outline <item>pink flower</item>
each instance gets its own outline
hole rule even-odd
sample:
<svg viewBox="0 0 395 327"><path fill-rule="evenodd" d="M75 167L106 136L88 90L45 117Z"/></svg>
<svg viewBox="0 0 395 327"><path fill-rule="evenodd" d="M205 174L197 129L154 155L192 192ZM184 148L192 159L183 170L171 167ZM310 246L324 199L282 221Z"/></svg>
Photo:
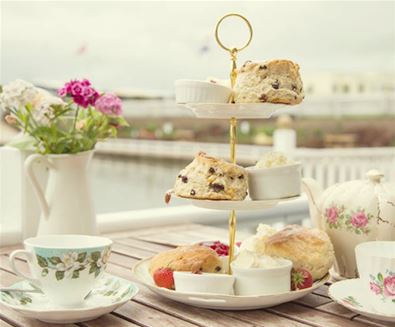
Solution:
<svg viewBox="0 0 395 327"><path fill-rule="evenodd" d="M370 290L374 292L377 295L381 293L381 290L380 286L373 282L370 282Z"/></svg>
<svg viewBox="0 0 395 327"><path fill-rule="evenodd" d="M325 212L327 219L330 223L336 223L338 218L338 207L337 209L334 205L333 207L327 208Z"/></svg>
<svg viewBox="0 0 395 327"><path fill-rule="evenodd" d="M395 294L395 275L391 276L387 276L384 280L384 295L389 296L394 296Z"/></svg>
<svg viewBox="0 0 395 327"><path fill-rule="evenodd" d="M95 105L96 109L104 114L109 115L114 115L118 116L122 114L122 101L116 96L112 94L105 94L101 96L96 100Z"/></svg>
<svg viewBox="0 0 395 327"><path fill-rule="evenodd" d="M359 211L359 212L354 213L351 218L351 224L355 227L365 227L368 223L368 219L366 215L363 211Z"/></svg>
<svg viewBox="0 0 395 327"><path fill-rule="evenodd" d="M73 101L78 105L83 106L81 107L86 108L90 105L93 105L96 101L99 96L99 94L95 89L91 87L91 82L86 79L80 80L82 81L76 80L72 80L64 85L64 87L58 90L58 95L62 97L68 96L72 97Z"/></svg>

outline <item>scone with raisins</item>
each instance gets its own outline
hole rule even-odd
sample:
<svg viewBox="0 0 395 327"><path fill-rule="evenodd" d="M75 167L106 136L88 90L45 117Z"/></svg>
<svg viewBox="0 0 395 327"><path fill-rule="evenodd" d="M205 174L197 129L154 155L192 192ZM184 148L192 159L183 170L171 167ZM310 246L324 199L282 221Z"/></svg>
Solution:
<svg viewBox="0 0 395 327"><path fill-rule="evenodd" d="M299 65L289 60L271 60L263 62L254 62L248 61L238 70L237 81L235 87L235 103L256 103L263 102L289 104L292 105L299 104L304 98L303 86L299 71Z"/></svg>
<svg viewBox="0 0 395 327"><path fill-rule="evenodd" d="M152 276L159 268L168 268L174 271L185 271L198 272L217 273L222 270L222 261L215 251L205 246L197 245L193 245L191 246L181 246L174 249L159 253L152 258L150 262L149 270Z"/></svg>
<svg viewBox="0 0 395 327"><path fill-rule="evenodd" d="M243 168L235 164L229 163L223 160L208 156L204 152L199 152L193 161L181 171L176 180L173 191L177 196L189 198L200 199L225 200L242 200L246 197L248 187L247 182L248 180L247 171Z"/></svg>

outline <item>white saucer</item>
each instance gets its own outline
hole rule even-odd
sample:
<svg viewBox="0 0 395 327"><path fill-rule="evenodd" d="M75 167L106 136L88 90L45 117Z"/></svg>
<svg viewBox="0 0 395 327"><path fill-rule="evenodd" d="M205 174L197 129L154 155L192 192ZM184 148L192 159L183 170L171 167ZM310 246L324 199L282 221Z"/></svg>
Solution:
<svg viewBox="0 0 395 327"><path fill-rule="evenodd" d="M5 291L0 291L0 303L10 308L27 317L32 318L51 323L73 323L86 321L94 319L100 316L111 312L134 297L138 292L138 287L133 283L124 279L108 274L105 274L98 282L98 284L90 293L81 307L75 308L63 308L51 304L46 296L42 293L24 293L16 291L9 292ZM32 289L32 285L28 282L24 280L16 283L11 286L12 288L23 289Z"/></svg>
<svg viewBox="0 0 395 327"><path fill-rule="evenodd" d="M238 103L234 104L226 103L188 103L184 105L194 113L196 117L200 118L223 119L229 119L233 117L240 119L266 118L270 118L273 113L279 109L286 108L295 107L293 106L284 104L262 103Z"/></svg>
<svg viewBox="0 0 395 327"><path fill-rule="evenodd" d="M363 292L363 288L361 285L361 279L349 279L347 280L339 281L333 284L329 287L328 294L334 301L352 311L365 316L371 318L384 321L395 322L395 313L392 314L388 313L379 313L372 308L367 297Z"/></svg>
<svg viewBox="0 0 395 327"><path fill-rule="evenodd" d="M172 300L197 307L220 310L248 310L264 308L295 300L304 296L310 293L322 285L329 280L329 274L320 280L315 282L312 287L306 289L281 293L263 295L249 296L225 295L206 293L189 293L179 292L156 286L148 270L151 258L150 258L139 261L133 268L133 275L143 284L153 292L159 295Z"/></svg>

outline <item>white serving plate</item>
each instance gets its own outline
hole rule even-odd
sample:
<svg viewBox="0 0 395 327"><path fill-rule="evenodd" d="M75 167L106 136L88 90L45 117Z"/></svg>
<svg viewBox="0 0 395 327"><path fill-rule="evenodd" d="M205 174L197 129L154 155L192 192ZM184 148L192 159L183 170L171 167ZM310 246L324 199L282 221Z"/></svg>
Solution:
<svg viewBox="0 0 395 327"><path fill-rule="evenodd" d="M143 284L153 292L164 297L175 301L194 306L208 309L227 310L248 310L264 308L273 306L298 299L310 293L322 285L329 280L329 274L320 280L315 282L312 287L307 289L282 293L256 296L246 296L226 295L194 293L184 293L171 290L165 288L157 287L154 283L148 269L151 258L147 258L137 263L133 268L133 275Z"/></svg>
<svg viewBox="0 0 395 327"><path fill-rule="evenodd" d="M333 284L329 287L328 294L334 301L352 311L367 317L384 321L393 322L395 323L395 312L377 312L371 305L368 298L363 291L364 287L363 286L360 279L356 278L357 279L349 279L337 282Z"/></svg>
<svg viewBox="0 0 395 327"><path fill-rule="evenodd" d="M200 118L223 119L229 119L233 117L240 119L266 118L270 118L273 113L278 110L286 108L295 107L288 105L284 104L262 103L238 103L234 104L226 103L188 103L184 105L194 113L196 117Z"/></svg>
<svg viewBox="0 0 395 327"><path fill-rule="evenodd" d="M249 198L240 201L222 200L203 200L195 199L180 197L174 194L172 195L176 197L185 200L189 200L194 206L207 209L222 210L236 210L240 211L264 209L273 207L280 202L288 201L296 199L300 197L300 195L292 197L279 199L265 200L252 200Z"/></svg>

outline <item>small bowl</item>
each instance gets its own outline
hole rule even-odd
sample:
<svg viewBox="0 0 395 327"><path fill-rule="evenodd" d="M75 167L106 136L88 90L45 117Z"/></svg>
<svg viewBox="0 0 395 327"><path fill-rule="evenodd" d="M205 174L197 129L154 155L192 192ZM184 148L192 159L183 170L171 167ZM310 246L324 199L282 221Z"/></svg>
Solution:
<svg viewBox="0 0 395 327"><path fill-rule="evenodd" d="M185 272L175 271L174 274L175 290L179 292L192 293L209 293L230 295L234 295L233 286L235 278L231 275L217 273L206 273L196 274L189 272Z"/></svg>
<svg viewBox="0 0 395 327"><path fill-rule="evenodd" d="M232 90L225 86L204 81L181 79L183 80L176 80L175 83L176 103L180 104L191 103L227 103L232 92Z"/></svg>
<svg viewBox="0 0 395 327"><path fill-rule="evenodd" d="M258 168L254 166L247 168L248 174L249 195L252 200L264 200L285 198L300 195L301 191L301 163L296 163L283 166L268 168Z"/></svg>
<svg viewBox="0 0 395 327"><path fill-rule="evenodd" d="M231 266L233 275L236 279L235 284L235 294L244 296L272 294L281 293L290 291L292 262L286 259L281 259L282 265L278 267L268 268L242 268L235 266L232 262Z"/></svg>

